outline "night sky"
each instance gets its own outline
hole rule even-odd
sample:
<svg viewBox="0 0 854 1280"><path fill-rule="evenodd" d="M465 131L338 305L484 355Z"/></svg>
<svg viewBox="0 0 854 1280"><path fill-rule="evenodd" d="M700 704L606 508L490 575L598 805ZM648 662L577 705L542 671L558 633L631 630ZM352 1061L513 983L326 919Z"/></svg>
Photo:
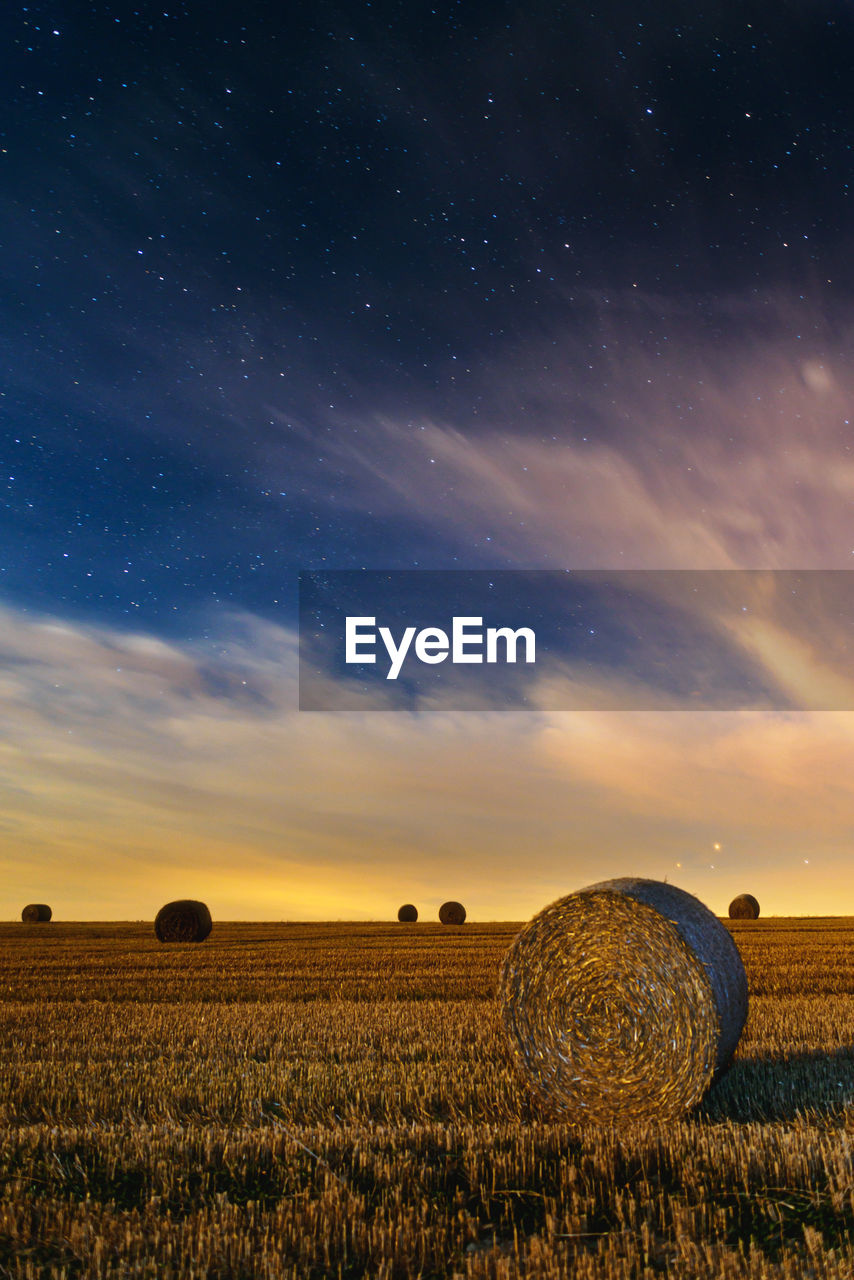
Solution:
<svg viewBox="0 0 854 1280"><path fill-rule="evenodd" d="M559 894L610 874L666 875L722 911L735 893L752 891L770 911L854 912L852 713L760 713L380 714L364 717L295 711L297 572L309 569L852 569L854 552L854 218L854 9L843 3L661 3L551 4L9 4L0 20L4 103L0 123L3 556L0 560L0 912L16 916L25 901L51 901L56 918L148 917L168 895L205 898L217 918L389 918L401 902L465 901L471 918L523 918ZM787 687L823 679L806 620L796 636L767 620L736 640Z"/></svg>

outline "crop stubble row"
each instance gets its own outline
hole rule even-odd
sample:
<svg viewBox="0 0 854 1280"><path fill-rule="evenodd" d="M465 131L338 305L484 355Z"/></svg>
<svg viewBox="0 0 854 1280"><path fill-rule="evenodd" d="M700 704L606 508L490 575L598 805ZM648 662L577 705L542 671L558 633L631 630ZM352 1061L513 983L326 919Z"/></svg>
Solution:
<svg viewBox="0 0 854 1280"><path fill-rule="evenodd" d="M854 1135L854 928L847 922L761 922L734 928L756 994L735 1065L692 1118L675 1126L579 1132L551 1123L526 1099L507 1060L493 1002L497 966L516 926L422 927L403 937L398 926L220 926L203 949L161 948L138 926L64 926L46 938L25 940L9 926L0 926L0 992L4 997L0 1084L0 1265L13 1277L240 1276L328 1276L622 1277L849 1276L854 1269L852 1163ZM808 985L821 974L821 999Z"/></svg>

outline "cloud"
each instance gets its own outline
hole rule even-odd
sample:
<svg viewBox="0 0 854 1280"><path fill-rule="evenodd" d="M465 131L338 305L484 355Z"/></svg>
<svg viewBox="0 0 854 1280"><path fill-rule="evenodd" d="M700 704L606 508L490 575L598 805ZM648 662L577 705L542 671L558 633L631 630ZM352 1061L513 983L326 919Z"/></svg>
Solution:
<svg viewBox="0 0 854 1280"><path fill-rule="evenodd" d="M296 634L246 614L210 614L205 639L174 641L0 607L0 784L5 795L0 830L0 911L12 917L27 900L50 900L58 917L150 917L168 897L197 896L209 901L216 918L389 918L403 899L417 902L425 917L447 896L465 901L472 918L523 918L557 895L609 874L668 875L722 911L735 892L756 891L765 912L839 912L854 889L850 852L852 714L551 711L543 688L538 712L464 714L439 701L418 714L352 711L331 716L297 711ZM346 479L335 491L336 518L344 529L349 515L394 520L430 545L457 549L453 565L562 568L849 568L854 547L854 462L848 409L854 388L846 338L815 331L801 341L781 308L753 331L735 316L732 339L712 338L673 311L655 319L636 309L589 340L548 336L515 359L496 360L480 374L477 423L435 414L412 420L388 414L324 435L324 465ZM704 619L787 693L846 698L847 613L821 614L810 601L759 597L744 617L724 625L721 601L709 598ZM329 498L328 482L308 470L298 477L309 498Z"/></svg>
<svg viewBox="0 0 854 1280"><path fill-rule="evenodd" d="M295 635L248 615L212 619L208 641L166 643L144 635L36 619L7 607L0 612L6 682L0 776L4 797L0 850L1 913L16 916L24 900L46 898L60 918L149 918L170 896L199 896L209 902L216 918L390 918L402 900L416 901L427 919L448 895L466 902L472 918L524 918L555 896L605 875L668 875L722 911L735 891L755 889L766 911L838 911L854 886L847 844L854 793L849 769L854 723L853 715L580 712L466 714L436 705L429 713L309 714L296 711Z"/></svg>
<svg viewBox="0 0 854 1280"><path fill-rule="evenodd" d="M478 414L463 421L432 416L364 420L325 439L324 456L349 479L335 504L374 515L411 519L459 550L453 565L490 563L536 567L741 568L850 567L854 553L854 437L850 418L854 387L850 329L831 337L829 324L780 300L766 299L752 309L721 306L716 318L726 337L708 320L663 304L654 316L642 300L611 308L619 317L594 323L599 349L569 330L564 340L552 335L521 353L508 350L481 371L464 403L479 402Z"/></svg>

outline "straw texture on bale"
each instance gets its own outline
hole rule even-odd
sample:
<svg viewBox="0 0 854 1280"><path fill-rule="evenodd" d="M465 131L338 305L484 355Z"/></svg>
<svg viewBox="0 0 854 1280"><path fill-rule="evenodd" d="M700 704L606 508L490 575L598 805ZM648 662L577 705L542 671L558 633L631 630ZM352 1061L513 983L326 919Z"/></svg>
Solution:
<svg viewBox="0 0 854 1280"><path fill-rule="evenodd" d="M208 907L202 902L191 900L179 900L164 905L157 914L154 924L155 935L162 942L200 942L205 940L211 932L212 922Z"/></svg>
<svg viewBox="0 0 854 1280"><path fill-rule="evenodd" d="M23 908L21 916L23 922L30 923L49 922L52 917L52 910L50 906L46 904L29 904Z"/></svg>
<svg viewBox="0 0 854 1280"><path fill-rule="evenodd" d="M461 925L465 922L466 916L466 908L461 904L454 901L449 901L442 904L439 910L439 919L442 924L451 925Z"/></svg>
<svg viewBox="0 0 854 1280"><path fill-rule="evenodd" d="M747 982L741 958L727 929L699 900L672 885L644 879L626 878L595 884L556 901L536 915L515 938L504 959L498 986L503 1018L514 1060L532 1091L557 1117L573 1124L676 1119L699 1101L715 1074L726 1068L736 1046L747 1015Z"/></svg>
<svg viewBox="0 0 854 1280"><path fill-rule="evenodd" d="M760 907L756 898L750 894L742 894L734 898L728 909L729 919L758 919L760 914Z"/></svg>
<svg viewBox="0 0 854 1280"><path fill-rule="evenodd" d="M399 922L416 922L418 918L418 912L416 907L412 904L404 904L399 908L397 917Z"/></svg>

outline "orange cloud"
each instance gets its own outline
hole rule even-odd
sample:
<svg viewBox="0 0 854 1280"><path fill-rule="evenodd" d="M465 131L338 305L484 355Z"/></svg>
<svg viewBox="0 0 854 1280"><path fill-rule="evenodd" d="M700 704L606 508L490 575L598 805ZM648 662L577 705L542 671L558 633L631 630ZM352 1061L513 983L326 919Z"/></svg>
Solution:
<svg viewBox="0 0 854 1280"><path fill-rule="evenodd" d="M235 618L206 644L165 644L101 629L39 624L6 608L1 616L6 678L4 745L0 757L5 797L0 846L3 915L15 916L26 899L47 897L59 918L147 918L169 896L201 895L221 918L388 918L402 899L418 901L428 917L449 894L465 901L473 918L524 918L552 897L605 874L668 875L720 909L746 883L771 911L841 911L854 888L846 845L854 790L847 767L854 733L854 715L741 713L461 713L439 707L425 713L308 714L296 712L294 635L250 618Z"/></svg>

